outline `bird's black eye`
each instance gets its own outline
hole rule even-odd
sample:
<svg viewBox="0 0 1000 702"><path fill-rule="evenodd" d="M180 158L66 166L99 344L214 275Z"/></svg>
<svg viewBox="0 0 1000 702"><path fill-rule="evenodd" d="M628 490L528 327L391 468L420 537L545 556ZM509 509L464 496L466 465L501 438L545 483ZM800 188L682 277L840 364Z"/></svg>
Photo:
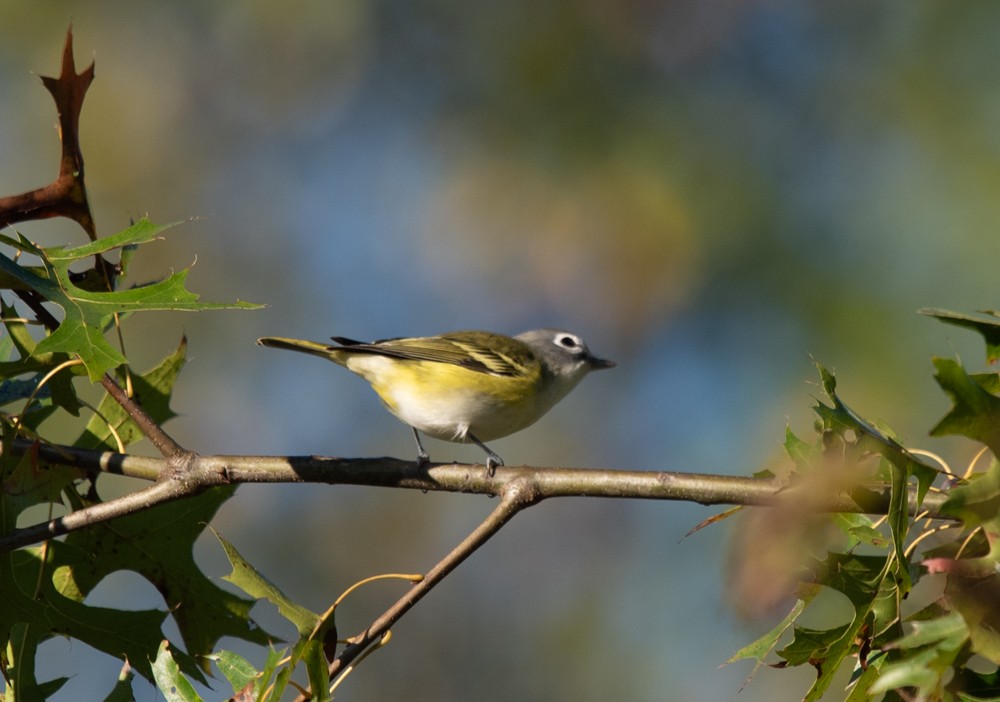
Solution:
<svg viewBox="0 0 1000 702"><path fill-rule="evenodd" d="M562 335L557 337L556 341L558 345L568 349L577 349L580 345L577 339L571 336L567 335Z"/></svg>

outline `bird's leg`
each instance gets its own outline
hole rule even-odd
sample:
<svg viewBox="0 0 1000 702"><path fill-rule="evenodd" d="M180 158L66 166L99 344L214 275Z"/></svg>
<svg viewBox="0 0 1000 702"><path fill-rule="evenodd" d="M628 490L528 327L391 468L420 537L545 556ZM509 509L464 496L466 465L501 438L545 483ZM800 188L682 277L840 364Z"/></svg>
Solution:
<svg viewBox="0 0 1000 702"><path fill-rule="evenodd" d="M418 432L415 428L411 427L418 450L417 461L417 466L418 468L422 467L430 461L430 456L423 446Z"/></svg>
<svg viewBox="0 0 1000 702"><path fill-rule="evenodd" d="M494 477L496 467L505 465L500 456L494 452L472 434L467 433L466 438L481 448L487 455L487 477Z"/></svg>

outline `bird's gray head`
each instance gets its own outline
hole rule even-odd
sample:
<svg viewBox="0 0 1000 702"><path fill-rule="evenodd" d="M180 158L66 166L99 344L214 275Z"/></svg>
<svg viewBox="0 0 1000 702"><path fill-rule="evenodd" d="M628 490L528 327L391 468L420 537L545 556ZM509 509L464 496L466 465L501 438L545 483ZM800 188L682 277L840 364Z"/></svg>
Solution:
<svg viewBox="0 0 1000 702"><path fill-rule="evenodd" d="M518 335L516 338L531 347L549 371L558 376L569 379L579 380L590 371L615 367L615 362L593 356L584 342L578 335L563 330L547 328L528 331Z"/></svg>

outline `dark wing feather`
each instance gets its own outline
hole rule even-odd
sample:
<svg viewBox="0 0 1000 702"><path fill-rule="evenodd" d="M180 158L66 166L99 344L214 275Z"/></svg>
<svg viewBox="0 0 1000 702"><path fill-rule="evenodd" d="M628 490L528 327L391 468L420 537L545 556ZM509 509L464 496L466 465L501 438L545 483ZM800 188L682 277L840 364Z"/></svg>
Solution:
<svg viewBox="0 0 1000 702"><path fill-rule="evenodd" d="M339 344L343 346L354 346L365 345L365 342L355 340L345 337L336 336L331 338L332 340Z"/></svg>
<svg viewBox="0 0 1000 702"><path fill-rule="evenodd" d="M435 337L397 338L365 343L342 337L332 338L351 352L374 354L403 359L454 364L479 372L503 376L521 375L531 371L538 361L529 347L518 340L482 332L456 332Z"/></svg>

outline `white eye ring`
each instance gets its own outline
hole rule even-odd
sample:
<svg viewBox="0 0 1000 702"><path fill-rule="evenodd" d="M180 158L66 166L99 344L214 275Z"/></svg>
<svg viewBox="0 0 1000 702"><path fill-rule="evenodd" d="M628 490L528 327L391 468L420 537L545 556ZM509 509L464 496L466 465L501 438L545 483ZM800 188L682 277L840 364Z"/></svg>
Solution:
<svg viewBox="0 0 1000 702"><path fill-rule="evenodd" d="M557 345L567 349L579 349L581 345L579 339L567 334L559 335L555 340Z"/></svg>

